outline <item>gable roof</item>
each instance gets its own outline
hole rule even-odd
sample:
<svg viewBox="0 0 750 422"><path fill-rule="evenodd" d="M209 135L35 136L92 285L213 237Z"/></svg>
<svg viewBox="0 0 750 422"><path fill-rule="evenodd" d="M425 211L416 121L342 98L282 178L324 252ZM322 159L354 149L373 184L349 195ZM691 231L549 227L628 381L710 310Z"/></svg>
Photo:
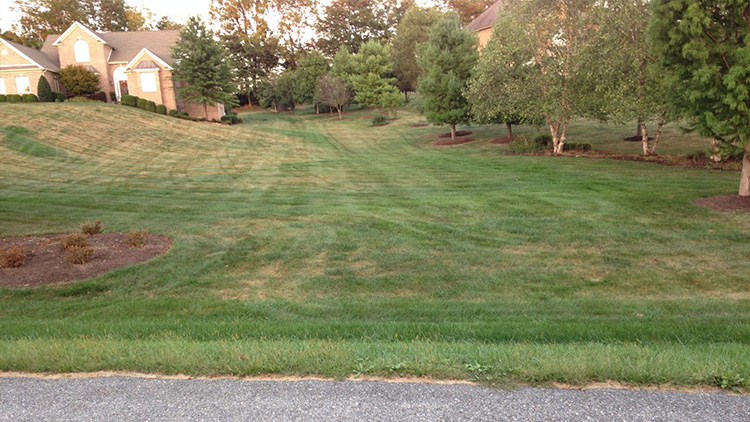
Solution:
<svg viewBox="0 0 750 422"><path fill-rule="evenodd" d="M160 64L166 68L171 70L172 68L168 63L161 59L151 51L146 48L144 48L125 66L127 70L136 64L141 57L147 54L156 60ZM147 63L145 61L140 64ZM153 61L148 61L148 62L153 63ZM144 67L139 67L142 68Z"/></svg>
<svg viewBox="0 0 750 422"><path fill-rule="evenodd" d="M77 21L76 21L61 35L58 37L54 43L54 45L59 45L62 41L65 38L77 27L83 30L88 33L98 41L107 44L106 40L102 39L100 34L95 32L84 25Z"/></svg>
<svg viewBox="0 0 750 422"><path fill-rule="evenodd" d="M478 32L484 29L490 28L494 25L497 20L498 12L503 9L505 1L503 0L498 0L474 20L466 26L466 29L471 31Z"/></svg>
<svg viewBox="0 0 750 422"><path fill-rule="evenodd" d="M56 72L60 70L59 64L57 64L41 51L18 44L1 38L0 41L26 59L30 61L31 64L43 69L51 70Z"/></svg>
<svg viewBox="0 0 750 422"><path fill-rule="evenodd" d="M162 30L160 31L134 31L99 33L95 34L113 49L107 62L129 63L144 49L148 50L152 56L161 60L170 66L175 63L171 55L171 47L179 41L179 30ZM58 41L63 36L58 34L52 34L47 37L41 51L48 57L51 62L56 63L59 69L59 54L56 46Z"/></svg>

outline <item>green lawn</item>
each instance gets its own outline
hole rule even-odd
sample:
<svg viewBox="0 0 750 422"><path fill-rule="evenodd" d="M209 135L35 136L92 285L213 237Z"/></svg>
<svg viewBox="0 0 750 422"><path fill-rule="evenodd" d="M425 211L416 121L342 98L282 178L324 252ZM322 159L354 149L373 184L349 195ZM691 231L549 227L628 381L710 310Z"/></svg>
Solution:
<svg viewBox="0 0 750 422"><path fill-rule="evenodd" d="M429 145L443 128L412 128L422 117L405 110L387 127L371 128L365 112L355 112L342 121L301 111L295 115L260 112L243 115L244 124L231 127L188 122L115 105L67 104L0 105L0 237L73 231L83 220L102 219L106 231L144 229L174 238L172 249L163 257L79 283L26 290L0 290L0 370L56 372L118 370L201 375L310 374L334 377L411 375L502 383L587 382L606 379L635 383L750 384L750 218L746 215L724 215L691 205L696 198L736 191L740 174L621 161L572 158L505 156L505 146L491 146L485 141L504 134L504 128L478 128L476 143L443 149ZM571 142L591 142L596 148L637 152L640 145L620 142L635 126L607 127L580 120L571 127ZM682 153L708 148L705 140L668 128L662 152Z"/></svg>

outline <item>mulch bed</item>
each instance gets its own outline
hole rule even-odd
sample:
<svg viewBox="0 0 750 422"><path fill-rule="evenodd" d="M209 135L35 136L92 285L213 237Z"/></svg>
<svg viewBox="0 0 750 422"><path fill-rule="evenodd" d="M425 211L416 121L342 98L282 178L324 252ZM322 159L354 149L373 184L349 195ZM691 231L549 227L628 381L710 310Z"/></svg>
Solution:
<svg viewBox="0 0 750 422"><path fill-rule="evenodd" d="M512 142L513 138L511 137L501 137L499 138L494 139L488 142L491 144L509 144Z"/></svg>
<svg viewBox="0 0 750 422"><path fill-rule="evenodd" d="M642 142L642 136L633 136L625 138L624 137L623 141L630 142ZM655 139L654 137L648 137L648 140L651 141Z"/></svg>
<svg viewBox="0 0 750 422"><path fill-rule="evenodd" d="M438 141L433 144L436 146L443 146L458 145L467 143L472 142L476 139L473 138L457 138L454 140L450 139L446 139Z"/></svg>
<svg viewBox="0 0 750 422"><path fill-rule="evenodd" d="M0 238L0 250L19 245L26 249L27 255L25 264L17 268L0 269L0 287L21 288L83 280L97 276L117 268L147 261L164 253L171 245L172 241L169 237L148 234L147 243L143 248L127 248L123 233L102 233L88 237L88 242L94 251L89 263L81 265L73 265L64 260L65 253L59 242L65 235L51 235L32 237L14 237Z"/></svg>
<svg viewBox="0 0 750 422"><path fill-rule="evenodd" d="M527 154L517 154L506 152L506 155L552 156L595 158L599 158L652 163L669 166L729 171L740 171L742 164L741 160L727 160L720 162L715 162L708 158L691 159L684 156L666 155L651 155L647 156L635 154L625 154L600 151L566 151L560 154L554 154L551 149L546 149L535 153Z"/></svg>
<svg viewBox="0 0 750 422"><path fill-rule="evenodd" d="M418 123L410 125L413 128L420 128L429 126L429 123Z"/></svg>
<svg viewBox="0 0 750 422"><path fill-rule="evenodd" d="M455 136L458 137L464 137L472 134L474 132L468 131L456 131ZM441 134L437 137L442 138L451 138L451 134L452 133L449 132Z"/></svg>
<svg viewBox="0 0 750 422"><path fill-rule="evenodd" d="M721 195L699 199L694 201L695 205L708 208L721 213L746 213L750 212L750 197L745 197L734 194L729 194L725 195Z"/></svg>

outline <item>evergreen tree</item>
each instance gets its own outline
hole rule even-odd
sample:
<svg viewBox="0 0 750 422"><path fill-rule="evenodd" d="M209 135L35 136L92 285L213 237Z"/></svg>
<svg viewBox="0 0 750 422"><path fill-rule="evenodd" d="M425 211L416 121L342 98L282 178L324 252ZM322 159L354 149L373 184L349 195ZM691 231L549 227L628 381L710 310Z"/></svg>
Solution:
<svg viewBox="0 0 750 422"><path fill-rule="evenodd" d="M355 98L360 105L367 107L393 107L393 101L394 93L398 94L398 89L393 85L395 78L386 77L391 71L389 47L373 40L365 43L361 46L360 50L353 58L355 72L351 77L351 81L355 94Z"/></svg>
<svg viewBox="0 0 750 422"><path fill-rule="evenodd" d="M660 58L660 63L668 76L666 80L670 97L674 104L689 119L699 134L721 140L725 148L736 150L743 158L739 196L750 196L750 6L746 0L655 0L653 6L653 17L650 36L653 48Z"/></svg>
<svg viewBox="0 0 750 422"><path fill-rule="evenodd" d="M420 71L416 57L417 45L427 41L430 27L440 18L440 13L434 8L411 7L406 13L397 28L391 50L391 57L393 64L393 73L397 80L397 87L407 96L409 92L415 92Z"/></svg>
<svg viewBox="0 0 750 422"><path fill-rule="evenodd" d="M177 88L179 94L186 102L203 105L208 116L208 104L225 103L236 105L236 99L232 92L234 88L232 71L225 57L224 48L213 38L213 34L198 17L190 17L186 25L180 32L180 39L172 51L175 60L174 69L174 79L181 83Z"/></svg>
<svg viewBox="0 0 750 422"><path fill-rule="evenodd" d="M353 57L348 47L341 45L338 50L332 61L331 74L349 83L351 77L355 72L355 67Z"/></svg>
<svg viewBox="0 0 750 422"><path fill-rule="evenodd" d="M310 51L301 57L296 70L295 83L295 101L298 103L309 103L313 102L315 95L316 82L320 76L328 72L329 65L327 60L318 51ZM316 113L318 110L318 104L316 104Z"/></svg>
<svg viewBox="0 0 750 422"><path fill-rule="evenodd" d="M37 90L37 95L40 102L54 102L54 97L51 88L47 80L43 75L39 79Z"/></svg>
<svg viewBox="0 0 750 422"><path fill-rule="evenodd" d="M430 31L428 41L420 46L420 54L418 58L418 62L423 76L419 78L418 89L424 104L424 112L428 121L434 124L449 124L451 128L451 138L455 140L456 125L469 122L470 115L470 108L464 93L473 69L477 62L479 56L476 48L477 39L474 35L461 28L461 22L456 14L451 13L436 23Z"/></svg>

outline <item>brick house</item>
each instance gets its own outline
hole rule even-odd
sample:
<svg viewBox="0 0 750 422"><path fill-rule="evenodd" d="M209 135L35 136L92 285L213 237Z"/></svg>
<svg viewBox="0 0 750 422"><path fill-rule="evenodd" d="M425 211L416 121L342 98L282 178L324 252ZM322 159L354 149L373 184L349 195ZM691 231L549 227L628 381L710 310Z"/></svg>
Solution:
<svg viewBox="0 0 750 422"><path fill-rule="evenodd" d="M64 89L59 82L59 70L69 65L82 65L98 75L100 83L100 90L120 100L125 93L165 105L170 110L175 109L188 112L192 116L218 119L225 114L223 104L206 107L181 101L172 78L174 60L171 55L171 47L179 40L179 30L112 32L98 33L78 22L74 22L63 34L48 35L41 52L0 38L0 94L32 93L36 94L39 77L46 77L54 91Z"/></svg>
<svg viewBox="0 0 750 422"><path fill-rule="evenodd" d="M477 48L481 51L487 44L491 38L494 24L496 23L498 14L504 7L505 0L499 0L492 5L474 20L466 26L466 29L477 33L479 43Z"/></svg>

